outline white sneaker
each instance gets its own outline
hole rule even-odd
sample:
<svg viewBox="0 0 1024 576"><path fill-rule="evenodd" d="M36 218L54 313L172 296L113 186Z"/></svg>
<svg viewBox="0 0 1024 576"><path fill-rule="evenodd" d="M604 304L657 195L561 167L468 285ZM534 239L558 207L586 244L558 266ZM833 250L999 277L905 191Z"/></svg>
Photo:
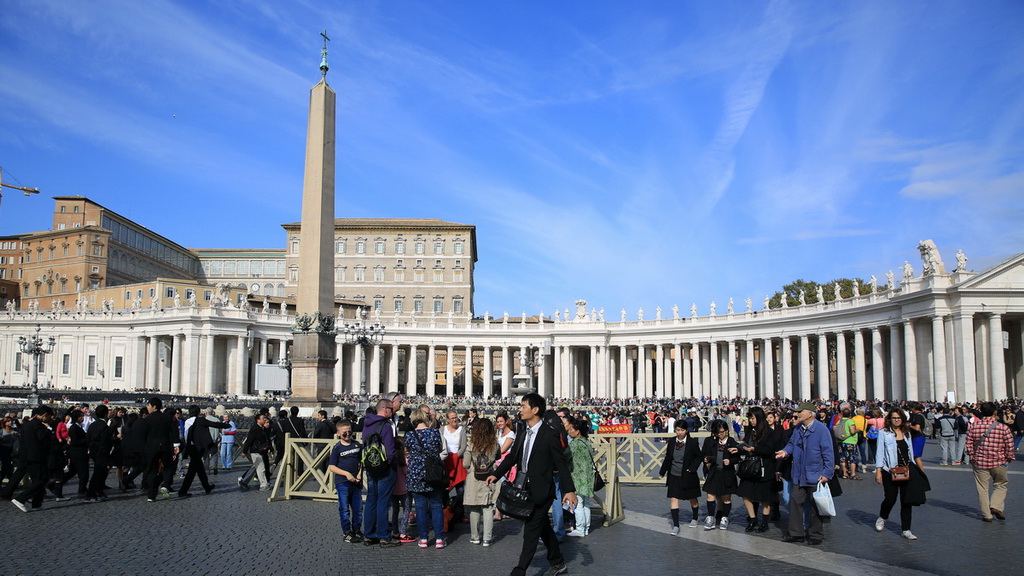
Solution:
<svg viewBox="0 0 1024 576"><path fill-rule="evenodd" d="M884 519L880 517L876 520L875 525L875 530L879 532L884 531L885 519Z"/></svg>
<svg viewBox="0 0 1024 576"><path fill-rule="evenodd" d="M585 534L577 530L573 530L566 533L567 538L568 537L574 537L581 538L585 536Z"/></svg>
<svg viewBox="0 0 1024 576"><path fill-rule="evenodd" d="M718 526L720 530L727 530L729 525L729 521L727 517L723 517L720 522Z"/></svg>
<svg viewBox="0 0 1024 576"><path fill-rule="evenodd" d="M673 526L670 531L670 534L674 535L678 535L680 530L679 526Z"/></svg>
<svg viewBox="0 0 1024 576"><path fill-rule="evenodd" d="M902 532L902 537L908 540L916 540L919 538L913 534L910 530L906 530Z"/></svg>
<svg viewBox="0 0 1024 576"><path fill-rule="evenodd" d="M15 505L17 508L23 512L29 512L29 510L24 503L21 502L15 499L10 500L14 506Z"/></svg>
<svg viewBox="0 0 1024 576"><path fill-rule="evenodd" d="M704 530L711 530L715 529L716 525L715 521L713 516L707 516L704 522Z"/></svg>
<svg viewBox="0 0 1024 576"><path fill-rule="evenodd" d="M694 519L689 522L688 527L691 528L695 528L699 526L699 524L698 520Z"/></svg>

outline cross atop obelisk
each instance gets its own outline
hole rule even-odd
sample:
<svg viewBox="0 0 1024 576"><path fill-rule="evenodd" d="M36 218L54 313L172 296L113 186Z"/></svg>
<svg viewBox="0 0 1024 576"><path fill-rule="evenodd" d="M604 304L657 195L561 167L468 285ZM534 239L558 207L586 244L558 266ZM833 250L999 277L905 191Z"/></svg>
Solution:
<svg viewBox="0 0 1024 576"><path fill-rule="evenodd" d="M294 401L305 403L326 403L332 400L334 366L336 362L336 331L334 314L333 247L335 212L335 126L336 93L326 84L328 38L325 30L321 35L324 40L320 68L323 78L311 89L307 136L300 235L298 280L292 361L292 392Z"/></svg>

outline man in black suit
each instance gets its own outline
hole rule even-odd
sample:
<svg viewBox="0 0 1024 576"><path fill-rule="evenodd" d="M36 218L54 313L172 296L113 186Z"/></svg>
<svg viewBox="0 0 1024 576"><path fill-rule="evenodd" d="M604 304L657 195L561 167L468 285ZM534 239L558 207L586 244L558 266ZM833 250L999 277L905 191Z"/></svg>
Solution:
<svg viewBox="0 0 1024 576"><path fill-rule="evenodd" d="M326 410L320 409L316 415L317 420L314 426L312 437L316 439L321 439L330 440L334 435L333 423L328 419ZM326 451L328 456L333 445L319 444L312 444L311 451L315 457L320 450ZM326 456L317 468L322 472L326 472L328 464L328 460Z"/></svg>
<svg viewBox="0 0 1024 576"><path fill-rule="evenodd" d="M553 473L557 470L564 503L572 511L578 503L569 465L558 439L558 431L545 424L542 417L546 409L544 397L532 392L523 397L519 415L527 427L517 436L513 452L519 458L505 458L502 463L486 481L489 485L506 474L515 465L519 465L519 473L525 475L533 506L532 512L526 520L523 533L524 541L519 563L511 572L511 576L524 576L535 553L539 537L545 544L550 567L544 575L553 576L568 573L558 542L547 513L555 494Z"/></svg>
<svg viewBox="0 0 1024 576"><path fill-rule="evenodd" d="M30 479L24 489L12 496L12 503L23 512L29 512L28 504L33 509L41 508L45 493L45 486L49 475L47 464L52 445L55 441L54 434L49 424L54 415L53 409L45 404L32 410L33 417L21 428L19 460L21 467ZM13 480L11 486L12 493L17 484Z"/></svg>
<svg viewBox="0 0 1024 576"><path fill-rule="evenodd" d="M113 435L117 433L108 426L107 417L110 409L104 404L100 404L95 411L95 419L88 429L87 434L89 445L89 453L93 463L93 471L87 489L85 502L93 503L108 498L103 488L109 471L111 454L113 447Z"/></svg>
<svg viewBox="0 0 1024 576"><path fill-rule="evenodd" d="M158 490L162 498L169 499L175 470L175 457L180 451L179 429L174 418L162 410L162 400L155 396L148 401L146 406L149 416L140 422L144 429L144 445L143 450L146 466L143 482L147 489L147 500L151 502L156 501Z"/></svg>
<svg viewBox="0 0 1024 576"><path fill-rule="evenodd" d="M179 497L190 497L189 488L197 474L207 495L216 487L208 481L204 463L204 456L209 453L215 445L210 432L210 428L224 429L229 427L230 423L218 421L214 422L200 415L200 407L192 404L189 408L189 418L186 422L185 445L189 460L189 464L186 475L178 492Z"/></svg>

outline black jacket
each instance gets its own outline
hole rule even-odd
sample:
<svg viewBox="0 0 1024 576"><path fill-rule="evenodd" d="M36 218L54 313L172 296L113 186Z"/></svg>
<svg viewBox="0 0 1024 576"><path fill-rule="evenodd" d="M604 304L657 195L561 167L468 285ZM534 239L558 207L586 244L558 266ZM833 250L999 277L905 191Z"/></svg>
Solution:
<svg viewBox="0 0 1024 576"><path fill-rule="evenodd" d="M242 446L242 454L249 454L255 452L266 456L270 449L270 438L266 429L256 424L254 424L247 434Z"/></svg>
<svg viewBox="0 0 1024 576"><path fill-rule="evenodd" d="M670 473L675 451L682 448L685 452L683 466L686 471L696 474L700 466L703 462L703 456L699 442L696 438L688 434L685 440L685 444L680 446L676 437L670 438L667 443L666 452L662 465L659 472L659 476L665 476Z"/></svg>
<svg viewBox="0 0 1024 576"><path fill-rule="evenodd" d="M215 422L208 419L204 415L200 414L194 418L193 422L188 431L188 444L195 447L201 454L210 451L215 445L210 432L210 428L226 429L230 427L230 423L225 423L221 421Z"/></svg>
<svg viewBox="0 0 1024 576"><path fill-rule="evenodd" d="M331 421L326 419L316 421L313 433L313 438L320 439L331 439L335 432L332 428Z"/></svg>
<svg viewBox="0 0 1024 576"><path fill-rule="evenodd" d="M172 416L162 411L154 411L141 421L136 423L136 427L141 424L143 429L143 453L150 456L172 451L175 444L180 443L179 429L177 423Z"/></svg>
<svg viewBox="0 0 1024 576"><path fill-rule="evenodd" d="M537 436L534 442L527 467L526 477L533 502L537 506L549 506L554 499L555 492L553 475L557 470L562 494L576 491L571 476L571 470L564 449L559 440L559 433L543 422L538 429ZM518 455L514 458L506 458L493 474L496 478L503 476L522 458L523 445L528 435L525 429L517 437L511 453Z"/></svg>
<svg viewBox="0 0 1024 576"><path fill-rule="evenodd" d="M89 452L93 459L101 461L109 459L113 448L113 435L117 432L110 428L105 420L98 419L89 426L87 434L89 445Z"/></svg>
<svg viewBox="0 0 1024 576"><path fill-rule="evenodd" d="M70 458L87 458L89 450L89 440L86 432L78 423L73 423L68 426L69 439L68 452Z"/></svg>
<svg viewBox="0 0 1024 576"><path fill-rule="evenodd" d="M52 431L39 418L32 418L21 429L19 461L24 462L44 463L48 461L52 444L56 441Z"/></svg>

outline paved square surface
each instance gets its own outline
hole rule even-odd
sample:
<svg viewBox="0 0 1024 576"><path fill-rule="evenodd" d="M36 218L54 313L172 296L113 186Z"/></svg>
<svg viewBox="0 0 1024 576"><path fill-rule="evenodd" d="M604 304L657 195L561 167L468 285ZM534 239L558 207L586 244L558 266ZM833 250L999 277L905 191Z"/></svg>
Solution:
<svg viewBox="0 0 1024 576"><path fill-rule="evenodd" d="M469 544L468 525L457 526L446 550L420 549L413 544L390 550L343 543L335 503L302 500L267 502L267 492L240 492L235 485L238 470L212 477L218 488L207 497L196 484L192 498L147 503L137 491L116 495L106 502L86 505L80 498L57 504L48 498L42 510L24 514L8 502L0 503L4 547L3 574L35 575L150 574L191 575L337 574L402 575L507 574L521 549L521 523L510 519L495 524L495 545L489 548ZM1007 520L984 524L978 511L973 478L969 467L939 467L934 459L925 460L933 487L927 504L915 509L913 530L921 539L912 543L899 537L898 506L884 532L873 531L883 490L870 479L844 482L845 494L836 500L839 515L825 528L826 542L820 546L782 543L778 525L765 534L743 533L745 513L738 498L732 513L733 527L727 531L682 528L680 536L670 536L664 486L623 486L626 521L602 528L600 512L595 511L593 531L586 539L568 539L562 548L572 574L646 575L678 572L750 574L959 574L1017 573L1024 560L1018 524L1023 524L1024 465L1011 464ZM541 574L548 566L541 546L529 574ZM73 481L65 492L75 494Z"/></svg>

